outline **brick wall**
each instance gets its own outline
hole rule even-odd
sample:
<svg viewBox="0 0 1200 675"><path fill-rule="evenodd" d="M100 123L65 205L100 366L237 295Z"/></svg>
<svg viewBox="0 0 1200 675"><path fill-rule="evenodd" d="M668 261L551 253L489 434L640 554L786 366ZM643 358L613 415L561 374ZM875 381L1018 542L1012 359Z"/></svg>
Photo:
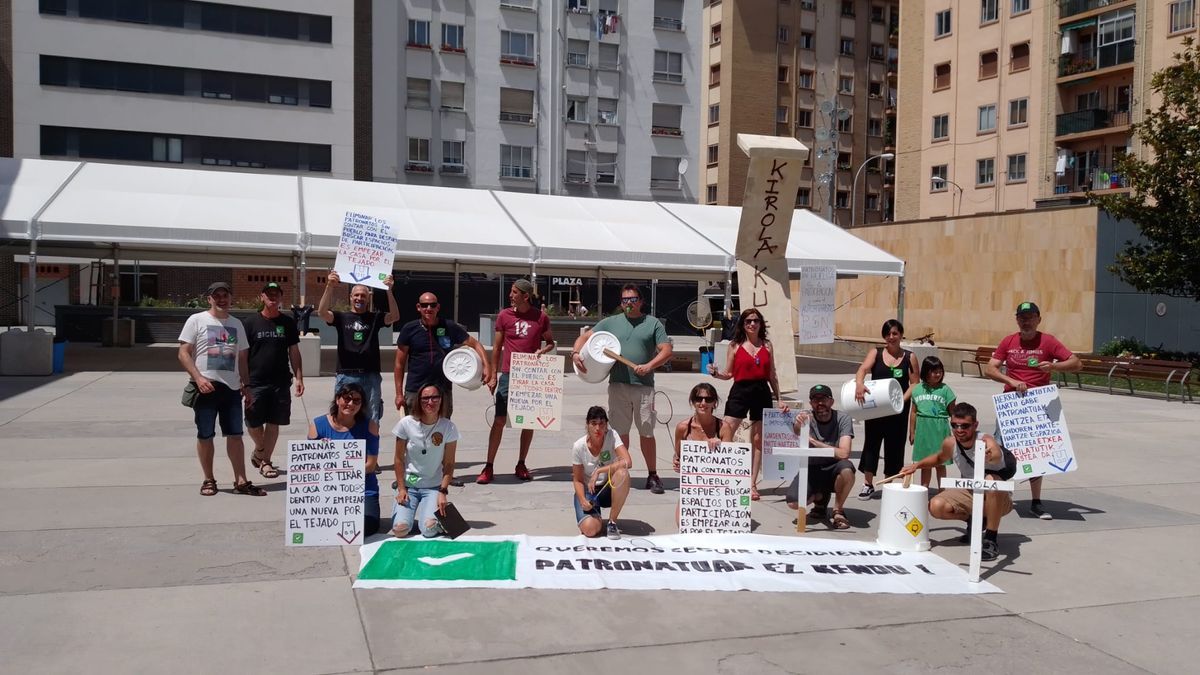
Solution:
<svg viewBox="0 0 1200 675"><path fill-rule="evenodd" d="M13 248L9 245L0 248L4 254L0 256L0 325L11 326L17 324L19 317L18 286L20 266L12 259Z"/></svg>
<svg viewBox="0 0 1200 675"><path fill-rule="evenodd" d="M159 267L155 270L158 274L159 296L163 299L170 300L174 302L181 303L198 296L202 296L210 284L219 281L233 284L233 270L228 268Z"/></svg>

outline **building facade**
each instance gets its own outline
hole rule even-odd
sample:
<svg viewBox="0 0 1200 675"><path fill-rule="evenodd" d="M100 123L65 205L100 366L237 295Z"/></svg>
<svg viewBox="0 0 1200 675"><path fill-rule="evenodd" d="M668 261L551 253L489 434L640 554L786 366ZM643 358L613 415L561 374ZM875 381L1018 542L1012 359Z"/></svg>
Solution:
<svg viewBox="0 0 1200 675"><path fill-rule="evenodd" d="M1041 4L1030 0L979 0L962 4L945 0L911 0L902 4L901 33L898 219L913 219L1028 209L1038 202L1128 189L1127 181L1113 168L1117 159L1127 153L1143 154L1130 129L1155 104L1149 86L1152 73L1170 64L1186 36L1197 36L1197 0L1061 0Z"/></svg>
<svg viewBox="0 0 1200 675"><path fill-rule="evenodd" d="M705 203L739 205L743 196L748 160L737 147L737 133L795 136L811 150L796 201L797 207L809 208L844 226L892 219L893 161L884 156L895 151L896 82L899 3L892 0L708 0L705 4L706 45L702 67L708 79L701 120L707 130L704 165L700 168Z"/></svg>
<svg viewBox="0 0 1200 675"><path fill-rule="evenodd" d="M612 198L696 201L696 172L699 156L699 60L702 31L699 2L680 0L500 0L496 2L414 0L405 3L377 0L372 4L373 180Z"/></svg>
<svg viewBox="0 0 1200 675"><path fill-rule="evenodd" d="M12 156L20 158L64 158L171 165L200 168L306 173L353 178L353 0L257 0L218 3L195 0L11 0L11 119Z"/></svg>

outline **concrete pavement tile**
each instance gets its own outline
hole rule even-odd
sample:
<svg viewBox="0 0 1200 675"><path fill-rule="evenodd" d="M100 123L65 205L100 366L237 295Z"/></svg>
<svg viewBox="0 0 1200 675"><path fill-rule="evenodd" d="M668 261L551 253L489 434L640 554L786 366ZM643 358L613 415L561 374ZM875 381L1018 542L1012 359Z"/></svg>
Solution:
<svg viewBox="0 0 1200 675"><path fill-rule="evenodd" d="M1187 673L1196 671L1194 651L1196 644L1200 642L1200 624L1195 620L1200 614L1200 598L1194 596L1151 601L1028 614L1027 619L1154 673Z"/></svg>
<svg viewBox="0 0 1200 675"><path fill-rule="evenodd" d="M137 527L0 533L0 595L191 585L344 576L348 570L339 547L285 547L281 523L260 523L199 525L176 527Z"/></svg>
<svg viewBox="0 0 1200 675"><path fill-rule="evenodd" d="M372 668L353 596L346 578L334 578L250 583L28 595L0 597L0 653L4 654L3 670L16 673L195 673L246 672L260 669L288 673L325 673Z"/></svg>
<svg viewBox="0 0 1200 675"><path fill-rule="evenodd" d="M107 487L137 485L141 486L190 485L199 473L198 462L194 455L190 457L159 458L74 459L66 463L59 458L30 460L0 461L0 488L19 488L23 489L46 488ZM257 477L253 474L249 474L251 480Z"/></svg>
<svg viewBox="0 0 1200 675"><path fill-rule="evenodd" d="M1144 483L1139 485L1098 488L1097 492L1108 494L1144 503L1161 505L1162 507L1191 514L1200 515L1200 501L1195 498L1200 489L1200 484L1194 481L1185 482L1158 484L1148 484Z"/></svg>
<svg viewBox="0 0 1200 675"><path fill-rule="evenodd" d="M435 664L537 656L555 653L619 649L619 664L637 664L637 673L656 673L629 655L632 649L659 646L660 651L678 653L709 640L730 640L730 645L744 644L747 638L841 628L873 627L1000 615L1003 611L979 597L963 596L825 595L788 593L632 591L602 591L602 597L594 592L568 591L462 589L451 596L443 591L405 591L355 590L376 669L411 668ZM405 619L422 607L438 608L431 621L413 622ZM450 651L413 649L413 645L446 645ZM403 640L397 640L396 626L407 621ZM605 661L604 655L589 655L589 661ZM937 636L940 642L945 632L924 628ZM672 673L691 673L671 664Z"/></svg>

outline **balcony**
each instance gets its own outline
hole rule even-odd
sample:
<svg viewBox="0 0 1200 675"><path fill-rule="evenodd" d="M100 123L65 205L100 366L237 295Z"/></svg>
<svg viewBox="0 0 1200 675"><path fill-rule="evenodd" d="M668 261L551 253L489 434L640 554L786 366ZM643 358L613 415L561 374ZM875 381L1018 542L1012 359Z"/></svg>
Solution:
<svg viewBox="0 0 1200 675"><path fill-rule="evenodd" d="M531 166L501 164L500 178L506 179L533 180L534 177Z"/></svg>
<svg viewBox="0 0 1200 675"><path fill-rule="evenodd" d="M510 122L524 124L533 124L533 117L532 113L521 112L501 111L499 115L500 122Z"/></svg>
<svg viewBox="0 0 1200 675"><path fill-rule="evenodd" d="M1056 137L1087 132L1102 129L1127 126L1130 122L1128 109L1110 109L1092 108L1056 115Z"/></svg>
<svg viewBox="0 0 1200 675"><path fill-rule="evenodd" d="M1133 63L1135 55L1135 44L1132 40L1103 46L1089 52L1066 54L1060 56L1058 64L1058 78L1066 77L1105 68Z"/></svg>
<svg viewBox="0 0 1200 675"><path fill-rule="evenodd" d="M405 164L405 173L423 173L427 174L433 172L433 168L429 162L414 161L410 161Z"/></svg>
<svg viewBox="0 0 1200 675"><path fill-rule="evenodd" d="M502 54L499 60L501 64L512 65L526 67L536 67L536 63L534 57L525 55L509 54Z"/></svg>
<svg viewBox="0 0 1200 675"><path fill-rule="evenodd" d="M565 174L564 183L581 185L588 184L588 177L586 173L573 173L569 172Z"/></svg>
<svg viewBox="0 0 1200 675"><path fill-rule="evenodd" d="M614 186L618 185L617 177L615 172L606 172L597 170L597 172L595 181L597 185Z"/></svg>
<svg viewBox="0 0 1200 675"><path fill-rule="evenodd" d="M439 173L446 175L450 175L465 176L467 172L464 164L458 163L442 163L439 168Z"/></svg>
<svg viewBox="0 0 1200 675"><path fill-rule="evenodd" d="M664 126L652 126L651 133L652 136L672 137L682 137L682 132L681 128Z"/></svg>
<svg viewBox="0 0 1200 675"><path fill-rule="evenodd" d="M536 0L500 0L499 5L504 8L517 9L531 11L536 11Z"/></svg>
<svg viewBox="0 0 1200 675"><path fill-rule="evenodd" d="M680 179L677 177L673 178L650 178L650 189L655 190L677 190L681 189L680 184Z"/></svg>
<svg viewBox="0 0 1200 675"><path fill-rule="evenodd" d="M1059 195L1095 191L1124 189L1129 187L1129 181L1123 176L1111 168L1095 168L1084 170L1068 170L1064 176L1059 178L1055 188L1055 194Z"/></svg>
<svg viewBox="0 0 1200 675"><path fill-rule="evenodd" d="M655 29L658 29L674 31L683 31L683 24L681 19L670 17L653 16L653 25Z"/></svg>
<svg viewBox="0 0 1200 675"><path fill-rule="evenodd" d="M1109 6L1121 4L1124 0L1059 0L1058 4L1059 10L1059 19L1065 19L1075 15Z"/></svg>

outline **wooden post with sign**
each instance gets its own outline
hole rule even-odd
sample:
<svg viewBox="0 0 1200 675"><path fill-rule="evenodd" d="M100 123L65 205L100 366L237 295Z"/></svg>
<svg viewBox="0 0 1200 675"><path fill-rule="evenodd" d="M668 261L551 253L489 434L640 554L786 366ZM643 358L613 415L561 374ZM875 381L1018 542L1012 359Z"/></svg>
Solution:
<svg viewBox="0 0 1200 675"><path fill-rule="evenodd" d="M942 478L940 486L944 489L960 489L972 491L972 509L969 530L971 537L969 581L979 584L981 563L984 510L984 493L991 491L1014 492L1015 485L1013 481L985 480L986 444L983 440L976 440L974 451L974 469L973 478Z"/></svg>
<svg viewBox="0 0 1200 675"><path fill-rule="evenodd" d="M785 392L795 391L797 386L795 363L794 329L786 253L796 195L804 162L810 150L796 139L763 135L737 134L738 145L750 158L735 251L741 309L755 308L760 311L774 336L773 349L780 389Z"/></svg>

